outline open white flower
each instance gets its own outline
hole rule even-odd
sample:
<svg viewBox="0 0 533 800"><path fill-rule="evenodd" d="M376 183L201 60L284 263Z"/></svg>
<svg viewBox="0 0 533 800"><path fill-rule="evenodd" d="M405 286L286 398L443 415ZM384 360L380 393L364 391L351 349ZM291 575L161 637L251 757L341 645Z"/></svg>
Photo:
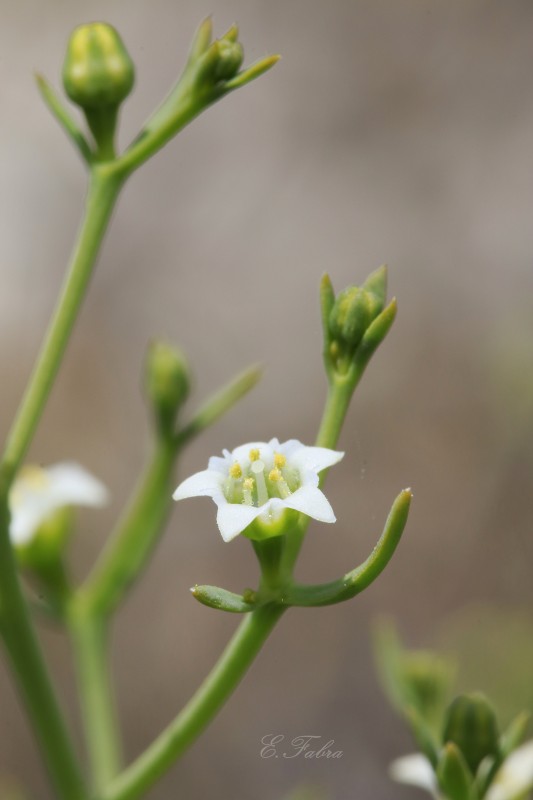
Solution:
<svg viewBox="0 0 533 800"><path fill-rule="evenodd" d="M211 496L218 508L217 523L224 541L230 541L256 520L269 524L279 519L284 510L291 509L323 522L332 523L336 520L330 504L318 486L319 482L318 473L340 461L344 453L321 447L306 447L296 440L280 443L276 438L267 442L253 442L238 447L232 451L223 450L223 458L215 457L210 458L207 470L195 474L181 483L174 492L173 499L178 500L196 496Z"/></svg>
<svg viewBox="0 0 533 800"><path fill-rule="evenodd" d="M483 800L518 800L526 795L533 787L533 739L511 753L501 766ZM390 774L393 779L399 782L412 785L427 790L436 800L441 800L434 771L428 759L423 754L413 754L395 760L390 767Z"/></svg>
<svg viewBox="0 0 533 800"><path fill-rule="evenodd" d="M45 468L37 466L26 466L21 469L10 491L9 500L11 514L10 537L13 544L18 546L28 544L39 527L61 508L74 505L98 507L105 505L108 500L108 492L105 486L81 466L72 462L64 462Z"/></svg>

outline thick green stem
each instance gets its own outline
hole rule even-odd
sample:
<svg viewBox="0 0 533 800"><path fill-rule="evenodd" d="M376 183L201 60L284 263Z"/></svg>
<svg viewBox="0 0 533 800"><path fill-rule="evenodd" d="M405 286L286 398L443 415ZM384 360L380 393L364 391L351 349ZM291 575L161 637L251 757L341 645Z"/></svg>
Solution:
<svg viewBox="0 0 533 800"><path fill-rule="evenodd" d="M92 780L92 789L97 797L104 788L119 772L121 761L119 738L117 729L115 700L110 682L107 661L107 648L108 630L105 622L85 614L75 614L76 608L69 618L70 629L75 654L84 728Z"/></svg>
<svg viewBox="0 0 533 800"><path fill-rule="evenodd" d="M178 716L159 736L146 751L103 792L100 800L135 800L143 795L193 742L211 721L239 683L283 612L283 608L273 605L260 608L246 616L214 668Z"/></svg>
<svg viewBox="0 0 533 800"><path fill-rule="evenodd" d="M122 183L102 165L92 168L84 220L72 258L67 277L38 359L7 440L0 468L0 628L12 667L49 771L62 800L82 800L87 796L61 713L21 589L9 539L9 492L11 484L30 444L55 379L86 290L99 249Z"/></svg>

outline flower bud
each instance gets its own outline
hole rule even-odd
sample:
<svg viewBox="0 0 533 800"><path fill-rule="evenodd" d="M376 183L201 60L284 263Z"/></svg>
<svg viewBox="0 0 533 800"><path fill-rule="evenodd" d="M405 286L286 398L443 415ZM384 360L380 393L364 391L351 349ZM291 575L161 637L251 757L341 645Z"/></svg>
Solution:
<svg viewBox="0 0 533 800"><path fill-rule="evenodd" d="M331 311L329 321L330 331L333 339L353 350L357 348L367 328L380 311L379 304L376 297L364 289L352 286L339 293Z"/></svg>
<svg viewBox="0 0 533 800"><path fill-rule="evenodd" d="M181 351L161 341L152 342L147 355L146 370L146 391L154 410L158 425L161 432L168 432L172 430L178 411L187 399L190 389L190 373L188 365Z"/></svg>
<svg viewBox="0 0 533 800"><path fill-rule="evenodd" d="M244 59L244 52L242 46L239 42L227 40L224 38L215 43L218 50L218 58L215 65L214 74L215 80L228 80L234 77L240 69Z"/></svg>
<svg viewBox="0 0 533 800"><path fill-rule="evenodd" d="M116 107L131 93L134 82L134 65L117 31L111 26L105 23L96 22L82 25L74 30L69 41L63 68L63 80L65 91L72 101L86 110L91 110Z"/></svg>
<svg viewBox="0 0 533 800"><path fill-rule="evenodd" d="M499 733L495 713L487 700L480 692L468 695L461 695L456 698L449 707L446 716L443 735L443 743L453 742L458 747L474 777L481 762L488 756L496 758L499 754Z"/></svg>

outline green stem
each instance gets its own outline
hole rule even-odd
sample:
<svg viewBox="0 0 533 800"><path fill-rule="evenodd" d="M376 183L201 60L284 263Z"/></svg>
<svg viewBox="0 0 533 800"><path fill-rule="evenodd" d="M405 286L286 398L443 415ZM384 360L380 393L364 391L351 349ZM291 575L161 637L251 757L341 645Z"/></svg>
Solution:
<svg viewBox="0 0 533 800"><path fill-rule="evenodd" d="M44 760L59 797L63 800L86 800L87 796L83 781L56 696L46 668L40 647L31 623L27 607L21 590L12 550L7 534L9 523L9 514L6 501L7 491L5 486L1 488L3 496L0 507L0 629L17 684L28 711L36 737L40 745Z"/></svg>
<svg viewBox="0 0 533 800"><path fill-rule="evenodd" d="M163 439L158 441L153 455L123 517L87 581L80 591L80 601L86 605L93 616L105 617L111 614L141 571L145 567L158 539L171 506L172 476L180 441Z"/></svg>
<svg viewBox="0 0 533 800"><path fill-rule="evenodd" d="M360 377L352 375L350 379L342 377L335 377L330 380L326 402L316 441L316 446L331 448L336 447L354 390ZM282 558L281 568L284 574L292 574L295 565L311 518L302 515L300 523L287 537ZM324 470L320 476L320 487L324 482L328 470Z"/></svg>
<svg viewBox="0 0 533 800"><path fill-rule="evenodd" d="M2 461L9 469L12 474L16 472L28 449L56 376L90 279L95 262L117 198L122 184L113 172L102 166L92 168L86 205L85 217L78 238L67 277L43 343L38 359L7 440Z"/></svg>
<svg viewBox="0 0 533 800"><path fill-rule="evenodd" d="M85 614L76 614L74 608L74 613L69 616L70 629L75 653L84 727L92 779L92 788L96 795L119 773L121 760L119 738L117 730L115 701L110 683L107 662L107 627L105 622Z"/></svg>
<svg viewBox="0 0 533 800"><path fill-rule="evenodd" d="M135 800L143 795L193 742L211 721L239 683L283 612L282 608L272 605L260 608L246 616L214 668L181 712L142 755L115 780L102 795L100 800Z"/></svg>
<svg viewBox="0 0 533 800"><path fill-rule="evenodd" d="M335 448L337 444L344 422L352 396L358 381L349 380L340 378L333 378L329 385L326 403L316 440L316 446L331 448ZM321 483L323 482L326 472L324 471L321 476Z"/></svg>
<svg viewBox="0 0 533 800"><path fill-rule="evenodd" d="M14 672L51 776L62 800L79 800L87 796L65 727L64 722L20 586L9 538L9 510L8 503L10 486L30 444L56 376L85 293L101 243L122 183L113 173L102 165L92 168L84 220L72 258L70 268L35 367L7 440L0 468L0 628Z"/></svg>

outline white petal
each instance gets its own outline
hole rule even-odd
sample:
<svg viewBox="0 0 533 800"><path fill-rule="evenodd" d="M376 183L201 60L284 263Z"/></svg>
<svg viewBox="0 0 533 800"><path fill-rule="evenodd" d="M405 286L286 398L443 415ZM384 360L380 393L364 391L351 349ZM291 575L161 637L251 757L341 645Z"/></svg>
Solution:
<svg viewBox="0 0 533 800"><path fill-rule="evenodd" d="M273 458L273 451L269 444L265 442L251 442L233 449L231 456L233 461L238 461L246 469L250 462L249 455L251 450L255 449L259 451L261 460L264 461L267 466L271 466Z"/></svg>
<svg viewBox="0 0 533 800"><path fill-rule="evenodd" d="M301 512L319 521L333 523L336 519L332 508L329 502L323 493L318 488L308 485L301 487L288 497L284 501L285 506Z"/></svg>
<svg viewBox="0 0 533 800"><path fill-rule="evenodd" d="M50 492L56 502L56 507L61 507L67 505L76 505L98 507L105 505L109 499L108 489L97 479L80 465L72 462L64 462L49 467L46 472L50 480Z"/></svg>
<svg viewBox="0 0 533 800"><path fill-rule="evenodd" d="M231 458L231 454L226 451L223 451L228 455L223 458L217 456L213 456L209 458L208 466L208 470L220 472L227 476L229 468L233 462Z"/></svg>
<svg viewBox="0 0 533 800"><path fill-rule="evenodd" d="M27 467L22 469L14 484L10 493L10 504L12 516L10 527L10 537L14 544L20 545L28 542L41 524L57 510L65 506L76 505L99 507L108 502L108 491L104 485L80 465L72 462L66 462L54 465L46 469L35 467Z"/></svg>
<svg viewBox="0 0 533 800"><path fill-rule="evenodd" d="M497 774L486 796L486 800L514 800L521 797L533 788L533 739L517 749L507 758Z"/></svg>
<svg viewBox="0 0 533 800"><path fill-rule="evenodd" d="M221 535L225 542L229 542L242 532L255 519L262 513L265 507L256 507L243 504L235 504L222 501L218 507L217 518L217 522Z"/></svg>
<svg viewBox="0 0 533 800"><path fill-rule="evenodd" d="M172 496L175 501L197 496L211 496L220 491L223 478L220 472L213 470L204 470L193 475L183 481L176 489Z"/></svg>
<svg viewBox="0 0 533 800"><path fill-rule="evenodd" d="M299 465L309 470L319 472L326 468L330 467L339 462L344 456L344 452L321 447L306 447L302 446L301 449L295 451L291 457L292 463Z"/></svg>
<svg viewBox="0 0 533 800"><path fill-rule="evenodd" d="M397 759L393 761L389 768L389 773L392 779L398 782L412 785L427 790L436 798L438 789L434 772L429 760L424 756L420 754L414 754Z"/></svg>

